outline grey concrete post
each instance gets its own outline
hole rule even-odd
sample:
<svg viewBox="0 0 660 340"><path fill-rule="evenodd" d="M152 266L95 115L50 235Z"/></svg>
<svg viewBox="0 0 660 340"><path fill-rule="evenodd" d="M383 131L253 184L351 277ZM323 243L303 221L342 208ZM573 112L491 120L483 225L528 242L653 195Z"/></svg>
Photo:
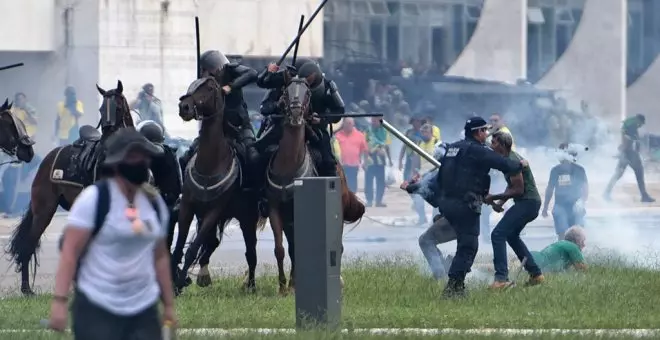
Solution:
<svg viewBox="0 0 660 340"><path fill-rule="evenodd" d="M296 328L316 327L335 329L340 325L342 299L340 281L341 263L342 227L341 183L338 177L317 177L315 178L302 178L294 180L294 224L295 256L296 266L294 274L296 285L295 301L296 309Z"/></svg>

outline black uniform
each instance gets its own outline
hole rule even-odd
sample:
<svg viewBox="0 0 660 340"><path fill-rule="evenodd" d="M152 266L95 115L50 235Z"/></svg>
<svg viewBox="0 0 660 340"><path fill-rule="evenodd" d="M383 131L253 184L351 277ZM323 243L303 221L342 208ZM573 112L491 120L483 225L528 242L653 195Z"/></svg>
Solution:
<svg viewBox="0 0 660 340"><path fill-rule="evenodd" d="M654 202L655 200L647 192L645 186L644 171L642 161L639 152L640 138L638 129L645 123L645 115L639 114L624 120L622 128L622 135L623 141L620 150L619 160L615 172L608 185L604 194L606 200L610 199L611 191L616 183L623 175L628 165L632 168L636 177L638 188L640 192L642 202Z"/></svg>
<svg viewBox="0 0 660 340"><path fill-rule="evenodd" d="M277 103L282 94L282 90L285 85L285 72L296 73L299 77L307 78L310 83L311 94L311 110L321 116L328 113L337 114L345 114L344 104L335 82L325 78L318 64L311 60L303 59L296 62L296 67L286 69L271 73L266 70L260 74L257 86L270 89L262 103L261 113L266 117L278 112ZM336 177L336 160L332 151L330 135L328 129L329 125L340 121L341 117L321 118L321 123L313 125L313 129L319 138L310 145L318 150L321 155L321 163L318 170L321 176ZM272 128L272 138L267 138L268 142L279 140L274 137L279 135L279 129ZM266 147L270 144L264 141ZM272 120L269 125L273 124Z"/></svg>
<svg viewBox="0 0 660 340"><path fill-rule="evenodd" d="M457 236L457 248L455 257L448 272L449 280L443 294L447 296L460 295L465 291L464 281L467 274L470 270L478 250L479 218L484 197L488 194L490 183L489 170L494 169L507 173L521 170L523 166L496 153L472 137L473 131L487 128L487 123L481 117L473 117L466 122L465 129L466 139L448 145L445 154L441 159L442 165L438 177L440 192L439 209L451 224L455 227Z"/></svg>
<svg viewBox="0 0 660 340"><path fill-rule="evenodd" d="M244 156L247 163L252 164L258 160L258 154L253 146L256 140L249 116L246 104L244 100L242 88L247 85L257 80L257 74L256 70L246 66L235 63L229 63L228 59L221 53L217 51L205 51L200 58L200 65L204 76L210 75L215 77L220 86L230 86L231 90L225 97L224 119L226 131L238 141L245 150L239 150L239 154ZM196 138L187 152L182 158L182 162L184 167L197 150L198 144L198 138ZM218 72L222 69L225 72Z"/></svg>

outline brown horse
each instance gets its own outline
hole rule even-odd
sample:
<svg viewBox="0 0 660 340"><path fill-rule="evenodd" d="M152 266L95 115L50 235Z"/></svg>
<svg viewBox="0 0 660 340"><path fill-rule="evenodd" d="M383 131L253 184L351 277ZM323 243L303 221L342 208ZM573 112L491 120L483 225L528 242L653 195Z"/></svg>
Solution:
<svg viewBox="0 0 660 340"><path fill-rule="evenodd" d="M0 105L0 149L6 154L12 157L16 157L18 162L23 162L27 163L31 162L34 157L34 148L33 150L34 141L28 135L24 123L14 115L11 112L12 106L7 99L1 107Z"/></svg>
<svg viewBox="0 0 660 340"><path fill-rule="evenodd" d="M85 187L91 184L101 175L100 168L96 166L100 161L96 148L100 148L102 141L121 127L134 126L126 99L123 95L123 84L119 81L116 89L106 91L97 86L98 91L103 97L103 101L100 107L102 134L92 126L85 125L80 128L80 139L73 144L55 148L49 152L39 166L31 188L31 201L29 207L17 228L14 230L7 252L13 259L16 265L16 269L21 272L21 293L28 295L34 294L30 286L29 277L29 262L34 256L35 264L35 270L38 263L36 255L40 245L40 238L50 223L59 205L65 210L69 210L75 199Z"/></svg>
<svg viewBox="0 0 660 340"><path fill-rule="evenodd" d="M259 217L257 194L242 190L242 168L235 147L225 134L224 113L224 95L217 81L212 77L204 77L193 82L185 95L181 97L179 105L179 115L185 122L194 119L201 121L198 150L188 163L183 175L184 179L183 190L179 210L179 234L172 259L176 264L180 261L191 224L194 217L201 221L198 233L186 254L181 276L177 275L176 286L180 289L185 286L186 274L190 267L199 260L200 270L197 281L199 286L206 286L212 283L208 268L211 254L221 243L215 233L222 234L229 221L234 217L239 221L246 247L246 255L249 271L243 286L251 290L256 289L255 276L257 260L256 246L257 242L257 229L265 225L265 220Z"/></svg>
<svg viewBox="0 0 660 340"><path fill-rule="evenodd" d="M286 284L283 261L285 256L282 233L287 237L289 254L291 262L291 270L289 284L289 289L295 289L294 269L295 265L295 246L293 234L293 182L295 178L317 176L317 171L313 161L314 157L307 146L306 136L313 136L314 133L306 122L312 118L310 109L311 93L307 81L303 78L295 77L288 80L280 102L284 108L283 132L276 152L269 162L267 173L266 197L268 201L270 221L275 241L275 253L278 268L279 290L280 294L286 294L288 290ZM357 222L365 212L365 207L347 188L346 181L339 165L338 172L342 185L343 220L347 223Z"/></svg>

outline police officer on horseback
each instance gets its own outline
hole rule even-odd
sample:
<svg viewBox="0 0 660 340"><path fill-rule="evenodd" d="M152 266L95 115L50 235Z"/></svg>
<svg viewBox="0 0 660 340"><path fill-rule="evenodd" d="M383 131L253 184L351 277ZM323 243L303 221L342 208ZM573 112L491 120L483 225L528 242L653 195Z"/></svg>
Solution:
<svg viewBox="0 0 660 340"><path fill-rule="evenodd" d="M295 63L294 67L290 67L280 70L276 65L272 64L258 76L257 85L269 90L261 106L261 114L265 117L279 112L278 102L283 92L283 88L286 84L286 71L291 76L296 75L306 79L311 91L311 107L315 118L312 123L313 130L317 135L317 142L309 144L315 148L321 153L321 162L319 170L319 175L332 177L337 176L336 167L337 163L332 151L329 128L329 124L333 124L339 122L341 118L337 116L329 118L324 118L324 114L345 114L345 106L335 82L326 78L318 63L310 59L301 58Z"/></svg>
<svg viewBox="0 0 660 340"><path fill-rule="evenodd" d="M225 113L224 118L226 123L225 127L235 130L236 140L243 149L243 153L246 163L251 164L257 161L259 156L254 146L256 140L254 132L252 128L246 104L244 100L242 88L251 83L257 80L257 71L251 68L237 63L230 63L226 56L217 50L209 50L200 55L200 66L202 73L202 77L213 76L220 85L225 96ZM199 141L197 137L190 148L182 158L182 163L184 167L197 150Z"/></svg>

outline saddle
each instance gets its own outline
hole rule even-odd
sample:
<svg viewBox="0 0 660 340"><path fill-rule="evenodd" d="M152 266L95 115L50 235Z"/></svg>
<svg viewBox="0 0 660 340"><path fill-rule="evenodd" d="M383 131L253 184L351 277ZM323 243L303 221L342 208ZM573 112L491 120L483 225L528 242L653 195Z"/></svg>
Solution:
<svg viewBox="0 0 660 340"><path fill-rule="evenodd" d="M102 134L95 127L88 125L82 125L79 130L79 134L80 138L73 144L81 148L78 157L81 166L79 168L81 172L87 174L93 172L100 157L99 152L102 146L101 144Z"/></svg>

